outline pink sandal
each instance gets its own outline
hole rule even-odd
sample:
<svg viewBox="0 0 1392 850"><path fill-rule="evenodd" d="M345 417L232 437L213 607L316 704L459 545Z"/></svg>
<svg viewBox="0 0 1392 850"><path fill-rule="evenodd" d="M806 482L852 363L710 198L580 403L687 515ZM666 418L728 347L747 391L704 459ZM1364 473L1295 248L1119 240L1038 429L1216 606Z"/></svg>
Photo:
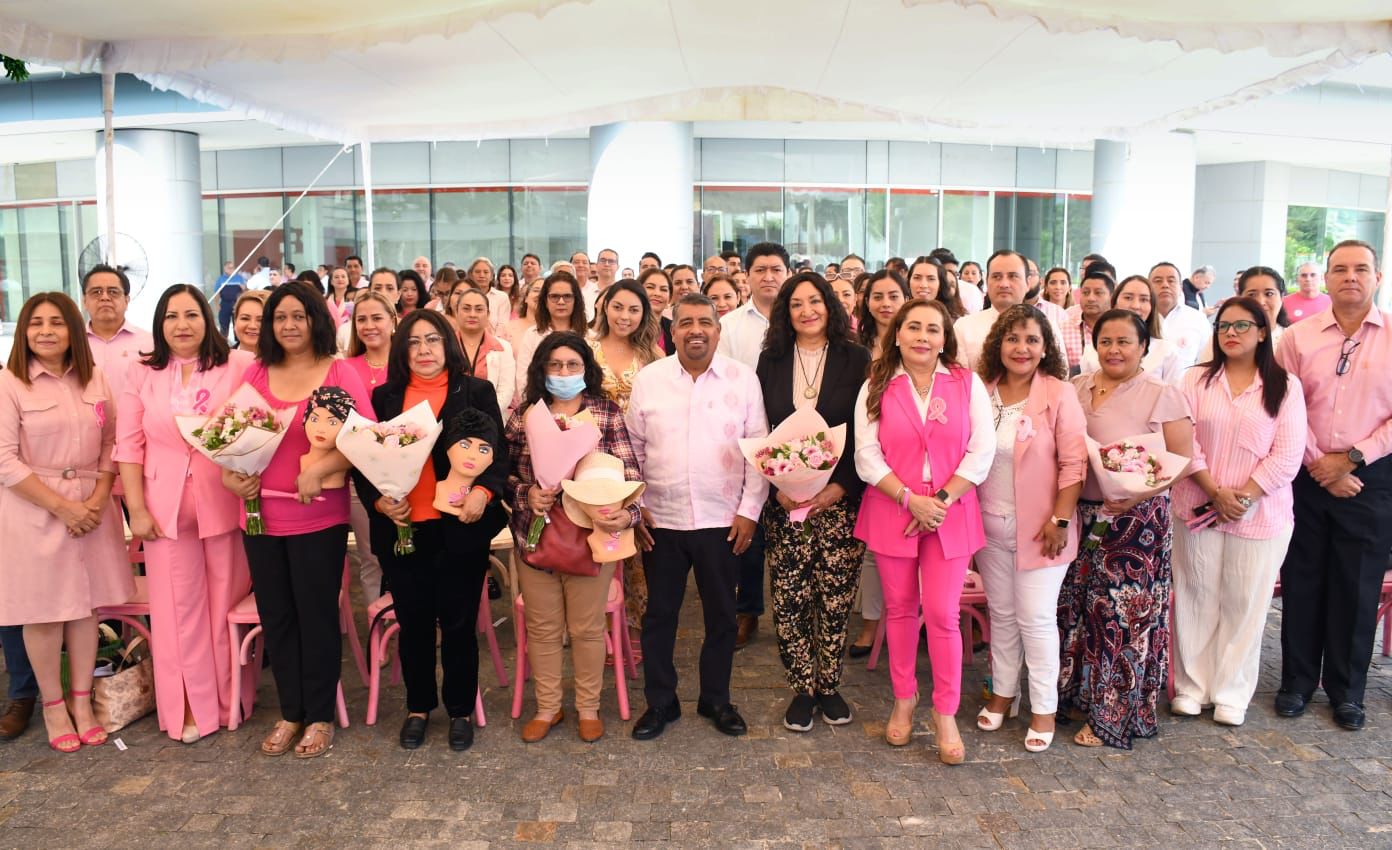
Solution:
<svg viewBox="0 0 1392 850"><path fill-rule="evenodd" d="M49 739L49 745L53 750L63 753L69 754L79 751L81 744L81 740L76 734L68 733ZM66 699L61 697L59 699L42 703L43 709L60 706L64 706L66 715Z"/></svg>
<svg viewBox="0 0 1392 850"><path fill-rule="evenodd" d="M107 743L107 734L103 727L97 725L87 730L81 734L79 739L82 745L91 746L99 746ZM90 704L91 690L86 691L71 691L70 696L76 698L81 698L88 699Z"/></svg>

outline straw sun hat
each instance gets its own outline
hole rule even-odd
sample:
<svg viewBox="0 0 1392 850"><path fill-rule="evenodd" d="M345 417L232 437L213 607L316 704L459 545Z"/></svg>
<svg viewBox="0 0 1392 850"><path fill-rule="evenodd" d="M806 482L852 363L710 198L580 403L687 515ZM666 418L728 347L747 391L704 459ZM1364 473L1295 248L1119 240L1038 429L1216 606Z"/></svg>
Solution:
<svg viewBox="0 0 1392 850"><path fill-rule="evenodd" d="M565 513L576 525L585 528L593 528L591 517L579 506L584 505L599 506L622 503L626 506L643 493L646 483L625 480L623 462L615 456L600 452L592 452L578 462L572 479L562 481L562 502Z"/></svg>

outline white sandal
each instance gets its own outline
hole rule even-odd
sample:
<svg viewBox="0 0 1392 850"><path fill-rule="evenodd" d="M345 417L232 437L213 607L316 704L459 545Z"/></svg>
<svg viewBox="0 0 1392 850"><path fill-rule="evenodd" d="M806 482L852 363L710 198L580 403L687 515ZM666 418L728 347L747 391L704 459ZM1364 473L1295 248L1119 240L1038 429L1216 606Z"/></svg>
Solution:
<svg viewBox="0 0 1392 850"><path fill-rule="evenodd" d="M1055 732L1054 730L1044 731L1036 730L1029 728L1024 742L1024 746L1027 751L1034 753L1040 753L1048 750L1051 745Z"/></svg>
<svg viewBox="0 0 1392 850"><path fill-rule="evenodd" d="M1018 717L1021 696L1017 695L1010 704L1007 712L993 712L984 707L979 712L977 716L977 725L980 730L989 732L998 730L1002 726L1007 713L1010 718Z"/></svg>

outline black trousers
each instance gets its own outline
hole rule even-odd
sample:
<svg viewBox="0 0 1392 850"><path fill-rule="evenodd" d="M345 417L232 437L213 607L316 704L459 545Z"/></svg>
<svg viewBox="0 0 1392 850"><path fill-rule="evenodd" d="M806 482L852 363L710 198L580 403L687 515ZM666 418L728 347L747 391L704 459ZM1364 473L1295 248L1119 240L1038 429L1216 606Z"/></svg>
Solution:
<svg viewBox="0 0 1392 850"><path fill-rule="evenodd" d="M316 532L287 536L260 535L244 537L244 544L283 718L294 723L333 722L336 694L341 672L341 641L338 600L344 570L348 525L342 524Z"/></svg>
<svg viewBox="0 0 1392 850"><path fill-rule="evenodd" d="M1365 486L1355 498L1335 498L1315 482L1302 467L1294 482L1294 533L1281 573L1283 608L1282 631L1282 689L1309 697L1323 677L1323 687L1333 703L1362 703L1374 644L1377 607L1392 542L1392 456L1354 473Z"/></svg>
<svg viewBox="0 0 1392 850"><path fill-rule="evenodd" d="M699 660L700 702L717 708L730 702L729 687L736 636L735 591L739 573L739 558L732 553L728 527L687 531L653 529L654 549L643 559L648 588L648 605L642 621L641 642L644 658L646 700L649 707L666 707L676 702L678 678L674 660L675 638L689 570L693 568L704 615L704 636Z"/></svg>
<svg viewBox="0 0 1392 850"><path fill-rule="evenodd" d="M475 627L483 585L489 566L489 550L486 542L473 552L447 551L440 534L440 523L458 521L452 518L415 523L416 553L399 557L387 546L377 553L390 587L400 631L397 639L409 713L428 713L443 703L450 718L472 716L478 684L479 652ZM443 687L436 687L436 625L440 629L439 661L443 671Z"/></svg>

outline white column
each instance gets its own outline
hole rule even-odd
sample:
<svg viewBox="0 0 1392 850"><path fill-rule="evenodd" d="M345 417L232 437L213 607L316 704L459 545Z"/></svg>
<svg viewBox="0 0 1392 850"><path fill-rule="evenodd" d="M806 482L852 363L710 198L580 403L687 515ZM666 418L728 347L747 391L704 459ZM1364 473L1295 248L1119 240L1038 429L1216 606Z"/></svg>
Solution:
<svg viewBox="0 0 1392 850"><path fill-rule="evenodd" d="M373 203L373 186L371 162L371 142L364 142L360 145L362 178L364 187L365 213L365 237L366 245L362 255L365 275L370 275L375 268L375 241ZM349 285L355 285L357 281L352 281Z"/></svg>
<svg viewBox="0 0 1392 850"><path fill-rule="evenodd" d="M117 234L114 261L124 266L142 262L146 265L145 282L133 280L128 320L144 330L151 327L154 309L161 293L173 283L202 284L202 220L199 140L197 134L181 131L145 129L116 129L113 136L114 222ZM106 154L104 134L99 133L95 158L97 187L106 185ZM97 221L106 221L108 206L106 192L97 193Z"/></svg>
<svg viewBox="0 0 1392 850"><path fill-rule="evenodd" d="M1187 272L1190 268L1193 238L1196 156L1193 136L1185 133L1169 133L1125 142L1098 140L1094 147L1094 165L1091 250L1102 253L1116 267L1119 275L1145 274L1154 263L1163 259L1176 263Z"/></svg>
<svg viewBox="0 0 1392 850"><path fill-rule="evenodd" d="M688 122L624 122L590 128L590 148L592 172L588 196L588 243L590 259L601 249L610 248L619 253L621 266L636 267L642 252L655 251L665 263L700 263L693 259L693 146L692 125Z"/></svg>
<svg viewBox="0 0 1392 850"><path fill-rule="evenodd" d="M1284 268L1287 219L1291 178L1289 164L1267 161L1228 163L1199 166L1196 171L1193 252L1194 265L1207 264L1217 267L1217 276L1206 301L1210 304L1231 294L1234 272L1256 265L1264 265L1280 270Z"/></svg>

